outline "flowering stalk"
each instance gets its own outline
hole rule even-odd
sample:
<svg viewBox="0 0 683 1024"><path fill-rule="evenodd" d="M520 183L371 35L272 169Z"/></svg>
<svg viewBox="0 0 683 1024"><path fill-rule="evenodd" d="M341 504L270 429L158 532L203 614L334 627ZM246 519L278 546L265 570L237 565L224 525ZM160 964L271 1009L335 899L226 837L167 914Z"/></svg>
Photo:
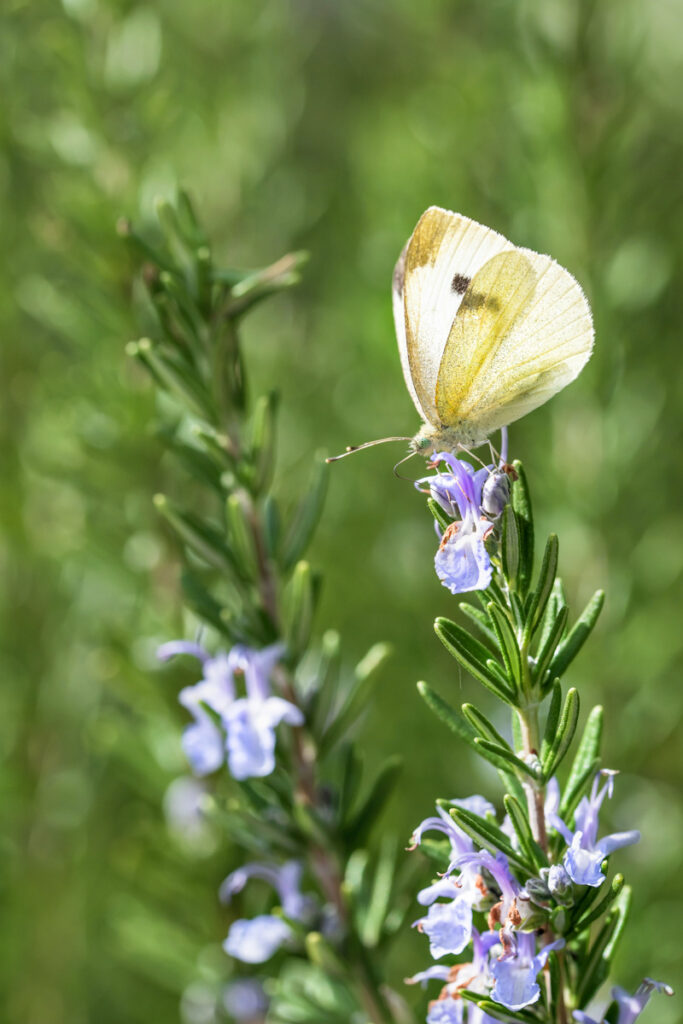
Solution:
<svg viewBox="0 0 683 1024"><path fill-rule="evenodd" d="M384 843L376 856L367 850L374 827L398 775L399 763L392 759L363 787L361 763L349 738L387 652L385 645L374 646L350 677L342 671L338 637L328 632L321 647L311 646L311 629L321 581L304 557L322 508L327 470L321 457L296 509L285 515L273 488L277 402L275 393L251 398L239 334L242 319L259 301L296 283L303 254L287 255L262 271L242 272L215 267L208 242L185 195L175 205L159 204L162 244L154 248L125 222L120 229L141 268L150 336L127 346L164 395L165 421L160 436L182 473L177 489L184 501L158 494L154 502L177 540L183 564L182 587L193 636L161 645L160 660L182 659L193 675L178 698L187 715L182 744L194 774L212 779L211 797L200 806L224 827L228 841L242 851L243 866L227 876L219 894L226 906L243 908L259 887L268 900L255 915L234 910L224 947L240 979L232 987L231 1013L238 1019L261 1020L267 1003L254 995L254 974L270 976L268 1020L384 1024L413 1020L401 998L384 984L380 963L409 906L395 888L393 844Z"/></svg>
<svg viewBox="0 0 683 1024"><path fill-rule="evenodd" d="M438 817L424 819L413 835L412 848L421 845L440 865L440 879L419 892L418 902L429 909L415 924L429 939L431 955L438 961L459 956L473 943L471 961L440 963L416 974L410 982L446 981L439 998L430 1003L427 1024L486 1024L497 1020L564 1024L571 1019L596 1024L586 1009L607 977L630 908L630 891L620 873L607 882L611 854L640 839L635 830L599 837L599 811L606 797L612 797L615 773L600 768L602 707L591 710L562 788L556 776L572 746L579 719L579 697L574 687L563 692L561 679L592 631L605 596L598 590L572 627L558 569L558 540L550 535L534 582L534 521L528 485L521 463L507 464L505 431L500 462L478 469L446 452L434 455L432 469L447 468L416 482L426 492L440 541L434 564L439 577L452 594L475 592L481 607L465 601L460 606L472 629L442 617L435 622L436 633L457 662L511 711L511 730L505 737L481 709L467 702L456 711L424 682L417 685L421 695L438 717L500 773L505 817L499 824L495 807L481 796L437 801ZM617 989L603 1019L618 1024L634 1021L655 989L671 992L665 985L647 980L633 997ZM441 833L442 839L424 838L430 831Z"/></svg>
<svg viewBox="0 0 683 1024"><path fill-rule="evenodd" d="M406 894L396 883L395 845L370 839L397 776L398 763L390 759L360 795L362 770L349 738L387 649L373 647L350 679L341 674L338 638L327 633L320 650L310 640L320 580L303 557L322 507L325 484L323 460L293 515L284 516L273 487L277 402L274 395L250 397L239 336L240 319L260 300L296 283L301 256L287 256L266 269L247 273L218 269L188 200L181 194L177 207L159 206L164 245L154 249L125 223L121 230L142 265L152 335L128 346L165 396L167 415L161 437L178 464L201 486L191 490L191 503L157 495L156 504L180 544L185 602L194 620L193 636L161 645L161 661L190 656L196 675L178 693L187 717L182 744L195 775L215 778L211 796L199 809L219 821L244 862L227 875L218 895L234 915L223 948L240 966L229 1009L237 1020L278 1024L415 1024L413 1012L384 977L384 956L408 909ZM469 627L439 617L435 631L452 656L511 712L507 734L473 703L454 709L423 681L418 692L438 717L497 771L505 789L499 807L478 795L437 801L436 814L420 822L411 839L436 862L438 873L417 895L423 911L414 925L426 936L435 963L411 977L413 983L441 982L441 994L428 1005L427 1024L484 1024L517 1021L527 1024L633 1024L660 983L646 979L632 997L618 988L604 1014L592 1005L609 972L631 905L622 874L610 875L611 854L640 839L635 829L601 836L599 812L613 790L615 773L601 767L602 708L592 708L567 772L564 767L577 730L580 700L574 687L563 691L562 678L594 628L604 600L599 591L572 626L558 568L558 538L549 537L534 581L534 528L529 490L521 464L508 465L505 431L500 459L477 469L451 452L438 452L417 487L426 492L439 539L434 569L452 594L474 593L480 602L460 604ZM269 895L256 914L241 911L256 885ZM254 979L268 975L270 1006Z"/></svg>

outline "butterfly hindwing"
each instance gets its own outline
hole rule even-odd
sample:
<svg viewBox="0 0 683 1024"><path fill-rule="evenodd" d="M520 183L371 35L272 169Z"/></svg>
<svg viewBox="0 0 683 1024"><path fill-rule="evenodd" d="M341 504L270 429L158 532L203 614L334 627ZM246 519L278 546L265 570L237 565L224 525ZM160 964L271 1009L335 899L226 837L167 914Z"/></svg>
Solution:
<svg viewBox="0 0 683 1024"><path fill-rule="evenodd" d="M503 340L528 305L534 293L536 276L530 262L520 251L514 249L494 256L472 279L454 319L442 357L437 378L435 402L440 421L448 426L471 412L471 399L475 381L485 375Z"/></svg>

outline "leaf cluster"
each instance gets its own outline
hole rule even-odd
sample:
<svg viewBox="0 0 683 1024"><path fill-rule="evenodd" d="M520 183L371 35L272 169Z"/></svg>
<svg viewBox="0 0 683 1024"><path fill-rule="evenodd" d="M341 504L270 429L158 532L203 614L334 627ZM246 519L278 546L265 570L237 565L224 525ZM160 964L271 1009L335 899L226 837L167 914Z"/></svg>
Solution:
<svg viewBox="0 0 683 1024"><path fill-rule="evenodd" d="M293 253L258 271L225 270L215 265L211 248L186 194L180 192L176 204L158 204L160 239L153 245L125 222L119 229L139 267L150 335L128 345L128 354L147 371L164 400L165 418L157 434L174 464L180 498L159 493L154 500L169 529L183 563L181 578L184 601L210 644L228 647L240 642L257 649L274 642L283 642L287 652L273 679L279 693L302 710L306 722L302 728L278 729L278 766L270 777L218 783L205 807L229 840L251 858L273 861L297 858L307 866L305 886L317 889L320 912L310 924L290 921L297 959L288 961L272 991L274 1020L347 1021L357 1013L370 1013L379 1021L392 1021L373 961L399 929L409 902L397 889L396 843L384 840L375 857L373 833L400 774L400 760L391 758L369 779L352 737L390 650L377 643L351 672L343 662L339 635L328 631L319 644L313 641L313 622L322 580L305 557L323 509L328 470L320 454L294 508L285 509L273 490L277 435L278 394L251 396L240 341L240 321L261 301L296 284L305 255ZM325 906L336 922L331 933L322 915ZM281 957L272 962L276 974Z"/></svg>

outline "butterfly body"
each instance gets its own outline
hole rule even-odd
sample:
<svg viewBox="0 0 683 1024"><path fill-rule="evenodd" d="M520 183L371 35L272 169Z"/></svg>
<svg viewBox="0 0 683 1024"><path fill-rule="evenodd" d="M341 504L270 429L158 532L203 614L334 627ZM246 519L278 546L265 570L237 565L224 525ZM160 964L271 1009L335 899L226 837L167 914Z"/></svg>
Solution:
<svg viewBox="0 0 683 1024"><path fill-rule="evenodd" d="M396 264L393 281L393 306L400 355L406 383L423 425L411 443L411 450L427 454L483 444L489 434L542 404L577 376L591 354L594 337L589 305L577 281L551 258L516 246L496 232L466 217L432 206L422 216Z"/></svg>
<svg viewBox="0 0 683 1024"><path fill-rule="evenodd" d="M479 446L486 440L488 433L479 426L462 421L448 426L437 424L425 423L410 442L410 448L412 452L428 455L443 451L455 451L461 447L470 448Z"/></svg>

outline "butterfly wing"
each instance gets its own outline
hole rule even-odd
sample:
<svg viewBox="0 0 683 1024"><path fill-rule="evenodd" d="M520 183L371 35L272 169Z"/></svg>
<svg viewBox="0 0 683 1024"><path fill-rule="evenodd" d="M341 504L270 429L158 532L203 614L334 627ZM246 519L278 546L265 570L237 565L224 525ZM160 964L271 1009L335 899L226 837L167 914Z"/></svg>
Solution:
<svg viewBox="0 0 683 1024"><path fill-rule="evenodd" d="M395 266L392 282L392 303L397 341L403 374L408 391L419 414L423 420L427 420L428 416L422 404L414 385L409 360L404 305L404 291L406 258L409 243L406 243Z"/></svg>
<svg viewBox="0 0 683 1024"><path fill-rule="evenodd" d="M542 404L574 379L590 357L593 343L592 319L588 303L580 287L572 275L549 257L523 248L495 255L473 277L455 318L439 365L435 395L435 405L440 421L448 427L463 422L475 425L483 435L511 422Z"/></svg>
<svg viewBox="0 0 683 1024"><path fill-rule="evenodd" d="M470 219L438 207L430 207L420 219L395 268L393 283L393 304L399 350L406 384L416 407L422 418L436 426L440 420L435 401L437 377L446 345L458 310L472 278L496 253L515 248L503 236Z"/></svg>

